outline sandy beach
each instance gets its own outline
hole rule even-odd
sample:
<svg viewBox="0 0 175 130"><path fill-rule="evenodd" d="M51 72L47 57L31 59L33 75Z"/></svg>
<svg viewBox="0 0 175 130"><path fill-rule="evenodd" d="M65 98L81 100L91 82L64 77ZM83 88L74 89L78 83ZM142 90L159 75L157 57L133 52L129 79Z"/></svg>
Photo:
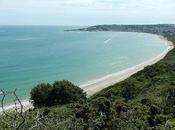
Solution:
<svg viewBox="0 0 175 130"><path fill-rule="evenodd" d="M158 36L163 40L164 40L165 44L167 45L167 49L165 50L160 54L155 57L137 65L131 67L116 73L110 74L106 76L99 79L88 82L79 86L86 92L87 92L88 97L101 90L109 86L124 80L131 76L139 71L143 70L146 66L155 64L157 62L164 58L168 52L174 48L173 44L162 36ZM27 100L26 100L21 103L24 105L24 111L28 110L28 109L33 107L31 103ZM5 110L10 110L14 109L15 105L10 105L5 107ZM0 112L2 112L2 110L0 107Z"/></svg>
<svg viewBox="0 0 175 130"><path fill-rule="evenodd" d="M128 78L132 75L138 72L139 71L143 70L146 66L152 65L164 58L168 52L174 48L174 45L172 43L162 36L158 36L163 40L164 40L165 44L167 45L167 49L165 50L160 54L155 57L137 65L131 67L116 73L110 74L106 76L96 80L85 83L87 84L80 85L81 88L86 92L87 92L87 95L90 96L103 89L109 86L124 80Z"/></svg>

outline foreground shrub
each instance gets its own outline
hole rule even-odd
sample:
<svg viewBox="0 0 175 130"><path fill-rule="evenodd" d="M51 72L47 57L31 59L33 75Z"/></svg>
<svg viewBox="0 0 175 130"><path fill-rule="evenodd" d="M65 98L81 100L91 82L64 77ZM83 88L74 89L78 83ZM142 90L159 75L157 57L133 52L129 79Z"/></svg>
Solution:
<svg viewBox="0 0 175 130"><path fill-rule="evenodd" d="M76 86L70 82L65 80L61 81L56 81L53 85L53 89L52 94L51 92L55 104L62 104L60 105L64 104L71 103L81 100L79 99L86 99L86 95L83 91L82 89L77 86Z"/></svg>
<svg viewBox="0 0 175 130"><path fill-rule="evenodd" d="M43 106L47 106L51 105L50 102L50 96L52 89L52 85L43 83L42 83L38 85L31 90L31 98L33 101L33 105L36 106L40 107Z"/></svg>
<svg viewBox="0 0 175 130"><path fill-rule="evenodd" d="M86 99L86 95L83 91L82 89L68 81L64 80L62 81L56 81L53 85L47 84L43 84L43 83L38 85L31 90L31 98L35 107L42 107L42 106L46 107L56 105L60 105L77 102L78 101L83 99L84 100Z"/></svg>

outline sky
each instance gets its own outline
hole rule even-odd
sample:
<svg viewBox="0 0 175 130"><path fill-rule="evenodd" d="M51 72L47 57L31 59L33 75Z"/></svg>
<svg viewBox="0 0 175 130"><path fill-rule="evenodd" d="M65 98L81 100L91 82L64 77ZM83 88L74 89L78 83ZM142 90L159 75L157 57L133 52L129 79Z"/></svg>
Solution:
<svg viewBox="0 0 175 130"><path fill-rule="evenodd" d="M85 25L108 24L166 24L164 23L171 24L175 24L175 0L0 0L0 25Z"/></svg>

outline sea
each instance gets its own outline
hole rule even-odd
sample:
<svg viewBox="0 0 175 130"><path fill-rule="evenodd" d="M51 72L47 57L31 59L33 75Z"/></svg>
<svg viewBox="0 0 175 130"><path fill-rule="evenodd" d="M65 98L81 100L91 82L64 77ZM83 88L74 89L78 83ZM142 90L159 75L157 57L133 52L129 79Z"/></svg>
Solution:
<svg viewBox="0 0 175 130"><path fill-rule="evenodd" d="M38 84L43 83L52 83L58 80L68 80L77 85L82 85L93 80L99 79L109 74L121 71L150 59L162 53L167 47L164 40L156 35L144 33L128 32L116 32L104 31L96 32L74 31L64 31L70 29L83 28L79 26L0 26L0 89L9 92L17 89L17 95L22 99L29 99L31 89ZM2 98L1 94L0 98ZM8 100L10 102L9 97Z"/></svg>

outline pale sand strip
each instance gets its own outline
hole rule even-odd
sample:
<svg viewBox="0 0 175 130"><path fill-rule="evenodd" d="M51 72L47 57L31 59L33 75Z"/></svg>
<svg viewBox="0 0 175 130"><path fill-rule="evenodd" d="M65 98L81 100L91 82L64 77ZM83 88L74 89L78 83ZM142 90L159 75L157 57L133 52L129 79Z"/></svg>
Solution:
<svg viewBox="0 0 175 130"><path fill-rule="evenodd" d="M174 48L174 45L169 41L162 36L158 36L163 40L164 40L166 45L167 45L167 49L162 52L162 53L155 57L149 60L142 63L129 68L122 71L116 73L110 74L104 77L103 78L88 82L85 84L79 86L82 88L86 93L87 91L87 95L90 96L109 86L124 80L141 70L143 70L146 66L155 64L157 62L164 58L167 54L168 52ZM33 107L33 105L28 101L30 100L26 100L21 103L24 105L24 111L28 110L28 109ZM15 105L10 105L5 107L5 110L14 110ZM0 107L0 112L2 112L2 110Z"/></svg>
<svg viewBox="0 0 175 130"><path fill-rule="evenodd" d="M23 111L26 111L30 109L31 108L33 108L33 104L32 106L31 102L28 101L30 100L24 100L21 102L23 106ZM9 111L7 110L11 111L15 110L15 104L11 104L13 105L8 105L4 107L4 110L6 110ZM20 106L21 105L17 104L18 111L20 111ZM0 114L2 112L2 108L0 106Z"/></svg>

